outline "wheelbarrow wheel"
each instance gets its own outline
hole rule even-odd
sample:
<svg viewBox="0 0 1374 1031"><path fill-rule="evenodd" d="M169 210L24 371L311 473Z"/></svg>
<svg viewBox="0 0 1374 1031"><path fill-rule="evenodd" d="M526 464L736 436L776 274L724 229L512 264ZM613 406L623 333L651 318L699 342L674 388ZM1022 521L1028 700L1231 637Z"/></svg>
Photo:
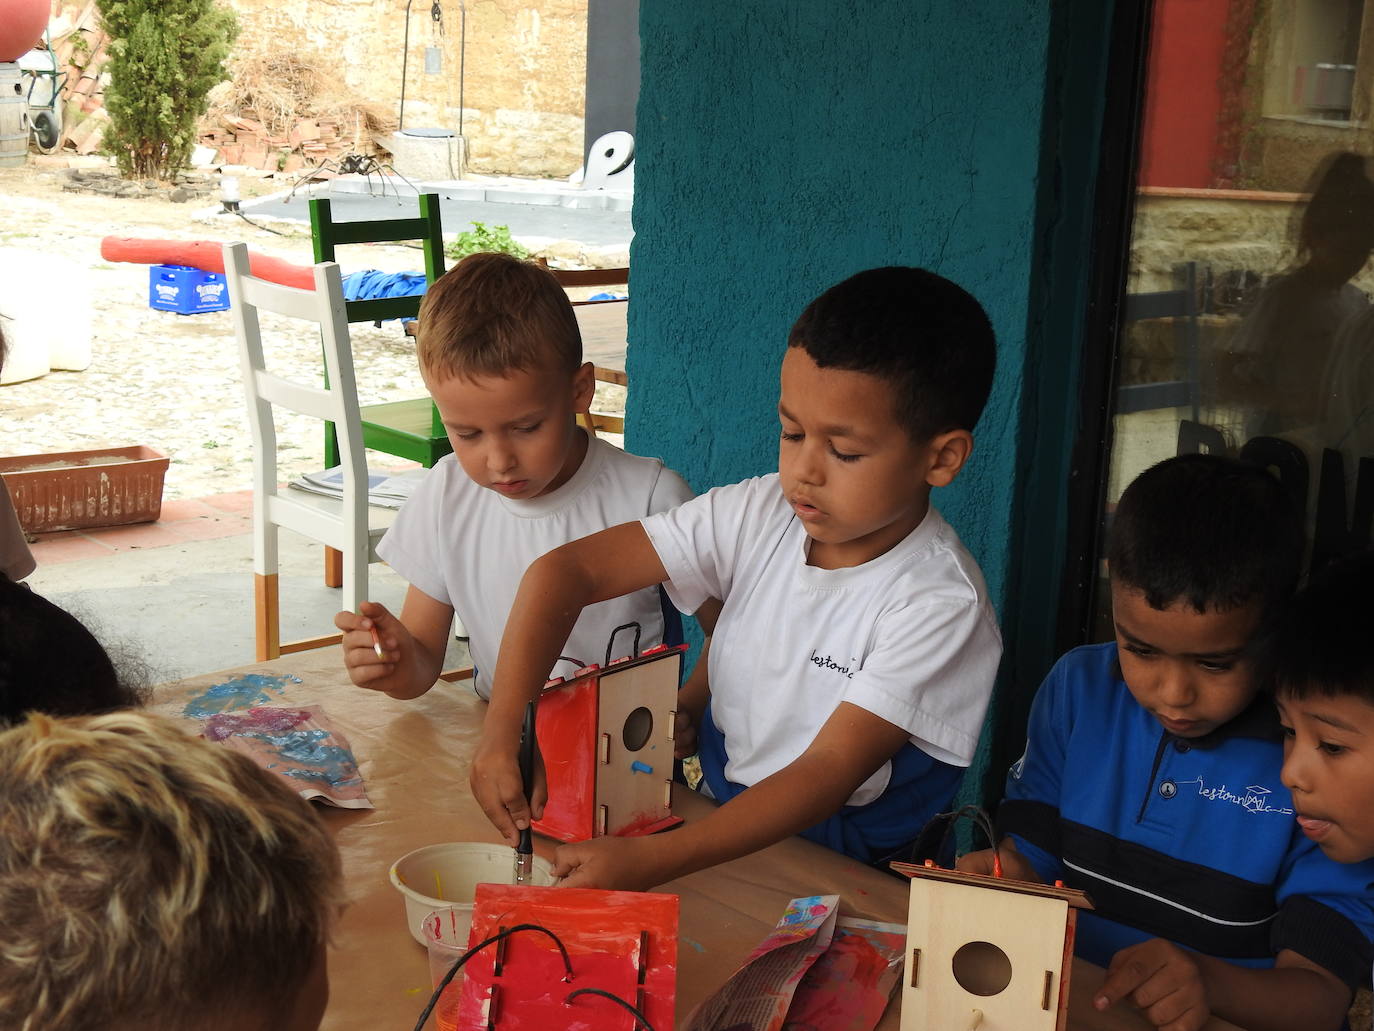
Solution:
<svg viewBox="0 0 1374 1031"><path fill-rule="evenodd" d="M41 110L33 113L31 123L36 146L40 153L50 154L57 150L61 141L61 133L52 112Z"/></svg>

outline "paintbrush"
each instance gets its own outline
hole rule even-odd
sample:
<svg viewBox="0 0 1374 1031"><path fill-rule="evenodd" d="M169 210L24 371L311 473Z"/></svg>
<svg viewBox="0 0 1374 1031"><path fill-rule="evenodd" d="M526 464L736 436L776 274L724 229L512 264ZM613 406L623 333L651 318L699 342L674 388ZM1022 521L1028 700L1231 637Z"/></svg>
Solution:
<svg viewBox="0 0 1374 1031"><path fill-rule="evenodd" d="M528 805L532 793L533 781L533 764L535 744L535 701L530 701L527 706L521 738L519 760L523 791ZM532 831L528 826L519 832L519 839L515 848L514 869L514 884L521 885L529 883L532 867Z"/></svg>

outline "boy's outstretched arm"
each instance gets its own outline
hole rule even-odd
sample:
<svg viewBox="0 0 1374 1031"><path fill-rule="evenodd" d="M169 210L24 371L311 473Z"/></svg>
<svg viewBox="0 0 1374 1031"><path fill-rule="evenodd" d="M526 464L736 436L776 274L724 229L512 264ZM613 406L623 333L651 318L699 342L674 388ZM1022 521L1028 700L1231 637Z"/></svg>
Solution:
<svg viewBox="0 0 1374 1031"><path fill-rule="evenodd" d="M1289 949L1279 952L1274 969L1243 968L1220 959L1185 950L1161 939L1153 939L1119 951L1112 959L1106 979L1093 1000L1096 1009L1103 1010L1125 998L1132 1002L1153 1025L1163 1031L1198 1031L1212 1013L1252 1031L1289 1031L1295 1027L1311 1031L1335 1031L1342 1026L1352 996L1344 983L1329 971Z"/></svg>
<svg viewBox="0 0 1374 1031"><path fill-rule="evenodd" d="M430 690L441 672L454 612L452 607L410 586L399 619L378 602L363 602L359 614L341 610L335 617L335 624L343 633L342 645L346 667L351 680L357 685L402 699L414 698ZM382 650L380 657L375 650L379 644Z"/></svg>
<svg viewBox="0 0 1374 1031"><path fill-rule="evenodd" d="M826 819L839 810L858 787L909 740L910 733L851 703L842 702L803 754L786 767L754 785L702 819L671 833L638 838L605 837L558 848L554 873L567 877L567 886L643 890L687 874L754 852Z"/></svg>
<svg viewBox="0 0 1374 1031"><path fill-rule="evenodd" d="M668 575L640 522L617 525L557 548L533 562L522 579L504 630L482 736L472 762L470 781L474 796L495 827L513 844L531 819L516 759L525 705L538 696L583 607L662 582Z"/></svg>

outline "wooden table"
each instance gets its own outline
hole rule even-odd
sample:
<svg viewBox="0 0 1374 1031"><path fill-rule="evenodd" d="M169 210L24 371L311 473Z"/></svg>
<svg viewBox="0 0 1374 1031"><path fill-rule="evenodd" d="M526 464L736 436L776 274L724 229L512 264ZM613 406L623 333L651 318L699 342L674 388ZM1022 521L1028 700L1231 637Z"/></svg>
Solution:
<svg viewBox="0 0 1374 1031"><path fill-rule="evenodd" d="M255 673L286 679L264 704L293 705L319 704L350 741L375 810L356 811L319 807L340 848L348 900L329 953L331 999L322 1027L326 1031L373 1031L411 1027L429 993L426 955L406 930L402 899L387 880L391 862L413 849L435 842L500 840L469 793L466 761L477 743L483 707L468 682L440 683L420 699L403 702L353 686L347 679L339 651L331 647L186 680L159 688L153 708L179 717L187 701L211 687ZM840 894L845 915L905 923L907 883L795 837L750 856L662 886L681 898L677 1008L679 1022L703 998L722 984L775 924L790 899L813 894ZM1101 976L1099 968L1076 962L1070 1026L1078 1031L1138 1031L1148 1025L1125 1010L1097 1015L1086 1002ZM675 810L690 821L709 810L711 802L683 789ZM898 1031L900 1007L892 1005L880 1025L881 1031ZM536 853L550 858L554 843L536 836ZM1208 1031L1220 1031L1231 1026L1214 1020Z"/></svg>

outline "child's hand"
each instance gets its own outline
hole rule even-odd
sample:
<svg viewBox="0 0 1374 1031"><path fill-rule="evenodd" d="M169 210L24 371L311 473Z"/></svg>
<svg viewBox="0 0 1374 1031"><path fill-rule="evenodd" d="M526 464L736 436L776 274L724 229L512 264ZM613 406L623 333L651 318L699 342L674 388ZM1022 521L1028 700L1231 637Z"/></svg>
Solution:
<svg viewBox="0 0 1374 1031"><path fill-rule="evenodd" d="M404 625L381 604L367 601L361 603L359 614L341 610L335 617L335 626L343 632L342 645L346 667L351 680L358 686L378 690L384 689L378 682L392 675L396 670L401 654L402 641L410 636Z"/></svg>
<svg viewBox="0 0 1374 1031"><path fill-rule="evenodd" d="M476 800L490 821L512 847L518 843L519 831L529 827L531 820L542 817L547 797L547 784L541 753L535 749L534 778L530 800L526 800L516 752L497 750L484 739L474 755L470 773L470 786Z"/></svg>
<svg viewBox="0 0 1374 1031"><path fill-rule="evenodd" d="M563 878L562 886L614 890L643 891L654 887L664 879L656 871L652 856L654 843L646 838L604 836L590 840L561 846L556 851L552 871L555 876Z"/></svg>
<svg viewBox="0 0 1374 1031"><path fill-rule="evenodd" d="M680 710L675 713L674 724L674 760L682 760L694 754L698 751L696 726L690 713Z"/></svg>
<svg viewBox="0 0 1374 1031"><path fill-rule="evenodd" d="M1003 838L999 848L1003 878L1038 883L1042 883L1042 879L1028 860L1018 851L1012 837ZM963 855L956 860L955 868L960 871L977 873L992 876L994 872L993 855L991 848Z"/></svg>
<svg viewBox="0 0 1374 1031"><path fill-rule="evenodd" d="M1165 1031L1198 1031L1210 1018L1210 1009L1200 969L1190 954L1178 946L1161 939L1153 939L1119 951L1113 956L1104 982L1092 1001L1095 1009L1101 1011L1127 998L1139 1008L1152 1025Z"/></svg>

